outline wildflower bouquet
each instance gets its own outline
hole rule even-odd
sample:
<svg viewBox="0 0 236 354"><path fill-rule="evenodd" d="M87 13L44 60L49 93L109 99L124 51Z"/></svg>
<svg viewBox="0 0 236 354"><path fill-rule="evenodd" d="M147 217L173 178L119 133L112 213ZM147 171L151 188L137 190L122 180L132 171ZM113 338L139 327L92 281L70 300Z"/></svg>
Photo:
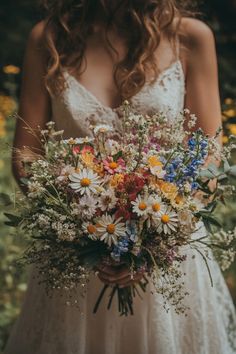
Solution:
<svg viewBox="0 0 236 354"><path fill-rule="evenodd" d="M47 129L41 131L41 140L44 147L44 154L33 161L24 163L27 177L21 180L27 185L27 195L19 199L19 215L7 214L9 225L19 225L32 240L30 247L25 251L23 262L36 264L48 291L55 289L72 290L79 286L84 289L91 273L96 271L96 266L103 261L116 265L125 263L130 269L131 277L138 269L144 269L146 273L142 280L130 286L122 288L117 284L112 287L108 309L114 296L118 295L119 311L121 315L133 314L133 298L140 289L144 292L149 281L153 282L156 288L170 303L174 304L177 312L184 311L180 264L186 260L185 248L189 247L199 252L207 263L207 258L201 247L223 249L225 253L224 259L232 259L235 254L235 233L226 233L224 239L205 236L198 239L192 237L203 222L211 234L215 233L215 227L220 226L212 213L218 202L224 201L226 195L234 191L229 182L229 177L235 175L235 167L231 167L227 163L232 146L221 150L217 142L219 131L214 138L206 137L200 129L193 131L196 117L185 111L175 118L172 124L162 113L145 116L135 113L126 101L122 109L120 132L106 124L91 126L91 135L87 137L63 139L63 131L57 132L52 121L47 124ZM105 284L93 311L96 312L103 295L109 286ZM217 167L209 162L210 157L215 160L223 161L223 167ZM209 188L210 179L215 181L214 189Z"/></svg>

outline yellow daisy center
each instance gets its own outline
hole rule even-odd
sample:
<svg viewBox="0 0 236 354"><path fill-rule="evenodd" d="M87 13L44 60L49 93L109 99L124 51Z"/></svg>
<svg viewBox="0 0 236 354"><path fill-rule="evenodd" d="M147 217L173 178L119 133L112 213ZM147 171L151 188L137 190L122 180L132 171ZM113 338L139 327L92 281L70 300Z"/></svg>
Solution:
<svg viewBox="0 0 236 354"><path fill-rule="evenodd" d="M82 178L81 181L81 186L83 187L87 187L91 184L91 180L88 178Z"/></svg>
<svg viewBox="0 0 236 354"><path fill-rule="evenodd" d="M170 221L170 219L169 215L165 214L163 216L162 214L161 221L166 224Z"/></svg>
<svg viewBox="0 0 236 354"><path fill-rule="evenodd" d="M152 208L154 212L156 212L160 211L161 205L158 203L156 203L152 205Z"/></svg>
<svg viewBox="0 0 236 354"><path fill-rule="evenodd" d="M115 228L115 224L111 224L107 225L107 228L106 229L109 234L114 234L116 226Z"/></svg>
<svg viewBox="0 0 236 354"><path fill-rule="evenodd" d="M68 144L72 145L76 144L76 141L72 138L73 139L69 139Z"/></svg>
<svg viewBox="0 0 236 354"><path fill-rule="evenodd" d="M110 162L109 165L110 168L115 170L118 166L118 164L117 163L113 161L114 162Z"/></svg>
<svg viewBox="0 0 236 354"><path fill-rule="evenodd" d="M89 224L87 227L87 231L91 234L97 233L96 232L96 228L93 224Z"/></svg>
<svg viewBox="0 0 236 354"><path fill-rule="evenodd" d="M140 202L138 207L139 207L140 210L145 210L147 208L147 204L144 202Z"/></svg>

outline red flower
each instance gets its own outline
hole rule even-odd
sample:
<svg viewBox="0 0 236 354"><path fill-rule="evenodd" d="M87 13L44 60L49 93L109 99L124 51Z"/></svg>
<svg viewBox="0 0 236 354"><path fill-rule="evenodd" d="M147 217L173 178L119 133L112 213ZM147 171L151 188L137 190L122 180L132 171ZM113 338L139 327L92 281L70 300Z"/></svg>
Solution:
<svg viewBox="0 0 236 354"><path fill-rule="evenodd" d="M122 206L118 208L115 214L116 219L117 218L121 217L125 220L127 220L131 219L131 213L128 209L128 206L126 206L122 205Z"/></svg>
<svg viewBox="0 0 236 354"><path fill-rule="evenodd" d="M142 190L145 184L145 181L143 177L138 176L134 174L130 174L132 175L125 175L123 184L125 190L128 195L130 200L132 201L136 199L137 194Z"/></svg>
<svg viewBox="0 0 236 354"><path fill-rule="evenodd" d="M89 152L93 154L94 154L94 148L93 147L89 145L85 145L85 147L84 145L81 151L81 153L85 153Z"/></svg>

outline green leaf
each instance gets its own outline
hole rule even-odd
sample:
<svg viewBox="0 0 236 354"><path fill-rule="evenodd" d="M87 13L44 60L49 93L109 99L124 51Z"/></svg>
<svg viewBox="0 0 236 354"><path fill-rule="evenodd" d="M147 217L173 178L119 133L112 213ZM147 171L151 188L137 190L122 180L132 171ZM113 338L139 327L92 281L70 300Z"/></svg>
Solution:
<svg viewBox="0 0 236 354"><path fill-rule="evenodd" d="M27 185L29 181L29 179L25 177L21 177L20 180L22 183L22 184Z"/></svg>
<svg viewBox="0 0 236 354"><path fill-rule="evenodd" d="M224 168L224 172L227 173L229 172L231 168L227 160L224 160L224 166L223 164Z"/></svg>
<svg viewBox="0 0 236 354"><path fill-rule="evenodd" d="M22 218L12 214L6 213L3 214L8 218L9 221L7 221L6 220L5 225L9 226L13 226L14 227L19 225L22 220Z"/></svg>
<svg viewBox="0 0 236 354"><path fill-rule="evenodd" d="M236 177L236 165L233 166L232 165L228 173L232 176L235 177Z"/></svg>
<svg viewBox="0 0 236 354"><path fill-rule="evenodd" d="M117 152L114 156L113 154L113 160L116 161L120 158L121 158L123 154L122 151Z"/></svg>
<svg viewBox="0 0 236 354"><path fill-rule="evenodd" d="M0 205L3 206L8 206L12 204L13 204L9 196L10 195L8 195L4 193L0 193Z"/></svg>

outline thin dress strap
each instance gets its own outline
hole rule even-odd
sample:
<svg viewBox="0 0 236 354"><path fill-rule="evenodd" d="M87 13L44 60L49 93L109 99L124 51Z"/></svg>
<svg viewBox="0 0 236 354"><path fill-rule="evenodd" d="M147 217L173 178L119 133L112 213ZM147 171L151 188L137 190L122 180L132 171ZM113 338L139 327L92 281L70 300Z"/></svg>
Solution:
<svg viewBox="0 0 236 354"><path fill-rule="evenodd" d="M175 44L175 50L176 60L179 60L180 58L180 39L178 34L176 35Z"/></svg>

